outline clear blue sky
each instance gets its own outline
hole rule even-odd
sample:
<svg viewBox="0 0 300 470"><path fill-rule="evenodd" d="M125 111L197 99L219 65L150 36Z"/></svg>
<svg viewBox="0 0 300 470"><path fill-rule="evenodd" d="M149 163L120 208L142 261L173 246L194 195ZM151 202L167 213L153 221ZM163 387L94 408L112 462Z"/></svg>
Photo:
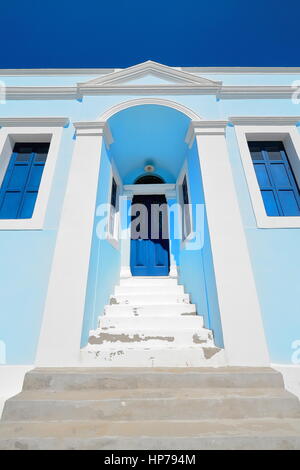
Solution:
<svg viewBox="0 0 300 470"><path fill-rule="evenodd" d="M150 59L173 66L300 66L300 0L148 0L8 0L1 2L0 11L0 68L63 67L124 67Z"/></svg>

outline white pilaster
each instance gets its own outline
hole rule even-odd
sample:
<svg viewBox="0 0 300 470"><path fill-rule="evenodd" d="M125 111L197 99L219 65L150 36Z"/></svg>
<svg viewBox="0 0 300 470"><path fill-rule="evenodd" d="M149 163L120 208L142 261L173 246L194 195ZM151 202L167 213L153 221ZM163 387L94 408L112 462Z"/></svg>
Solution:
<svg viewBox="0 0 300 470"><path fill-rule="evenodd" d="M229 365L260 366L269 365L269 359L261 313L249 255L248 248L229 159L225 136L226 121L192 121L187 136L187 142L191 143L195 135L197 141L203 184L216 281L222 326L224 338L225 350Z"/></svg>
<svg viewBox="0 0 300 470"><path fill-rule="evenodd" d="M86 290L93 225L103 136L109 141L111 136L106 124L101 122L74 123L76 130L76 139L58 232L49 283L37 353L37 365L42 366L67 365L77 364L79 356Z"/></svg>

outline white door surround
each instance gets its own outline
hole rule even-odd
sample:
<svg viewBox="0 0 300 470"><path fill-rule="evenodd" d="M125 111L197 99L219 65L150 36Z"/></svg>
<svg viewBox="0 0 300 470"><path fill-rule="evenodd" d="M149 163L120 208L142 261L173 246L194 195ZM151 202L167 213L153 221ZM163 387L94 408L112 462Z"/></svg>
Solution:
<svg viewBox="0 0 300 470"><path fill-rule="evenodd" d="M134 184L132 185L123 185L123 194L122 194L124 202L122 205L122 209L128 211L128 206L127 201L132 201L133 195L152 195L156 194L161 195L165 195L168 204L170 204L172 200L176 199L176 184ZM129 232L126 236L122 237L121 252L121 267L120 278L126 278L131 277L130 262L130 249L131 241ZM177 278L177 268L175 259L172 253L172 240L170 236L169 242L170 244L170 269L169 276L173 278ZM169 221L169 228L170 226L170 219Z"/></svg>
<svg viewBox="0 0 300 470"><path fill-rule="evenodd" d="M259 304L235 187L231 171L225 136L226 121L211 121L201 120L192 119L187 138L189 142L196 136L198 147L202 151L199 156L202 174L218 295L225 347L225 351L229 365L261 366L269 364L269 360ZM79 365L80 340L82 327L96 195L100 163L100 154L103 136L111 142L112 138L105 121L94 121L86 123L75 123L76 133L76 141L57 238L55 253L52 266L37 355L37 363L41 366L55 366ZM122 108L137 105L136 99L122 104ZM181 111L190 117L191 111L181 105ZM160 100L161 105L170 106L169 100ZM147 104L156 103L157 99L147 98ZM130 197L131 186L123 188L128 192L126 197ZM142 190L141 185L136 185L137 191ZM108 110L106 114L108 120L111 114ZM79 181L82 191L78 192ZM139 104L145 104L143 98ZM216 185L219 189L216 195Z"/></svg>

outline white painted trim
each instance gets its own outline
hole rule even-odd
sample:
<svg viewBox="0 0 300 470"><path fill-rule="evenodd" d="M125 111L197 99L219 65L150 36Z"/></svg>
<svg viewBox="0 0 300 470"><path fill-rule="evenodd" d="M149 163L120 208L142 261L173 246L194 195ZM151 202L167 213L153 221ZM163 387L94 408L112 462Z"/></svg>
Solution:
<svg viewBox="0 0 300 470"><path fill-rule="evenodd" d="M285 388L289 391L295 395L300 399L300 365L294 364L271 364L271 367L278 371L282 374L284 382Z"/></svg>
<svg viewBox="0 0 300 470"><path fill-rule="evenodd" d="M201 149L201 158L200 163L210 238L223 334L225 350L229 365L254 366L265 366L270 364L262 318L250 257L231 168L225 136L226 121L223 121L223 130L220 124L217 128L213 122L211 128L200 126L194 123L193 127L197 141L198 149ZM255 349L253 345L253 338L255 338Z"/></svg>
<svg viewBox="0 0 300 470"><path fill-rule="evenodd" d="M69 121L68 117L0 117L0 127L59 127L64 127L68 125Z"/></svg>
<svg viewBox="0 0 300 470"><path fill-rule="evenodd" d="M114 215L114 233L110 233L108 227L106 240L116 249L120 251L120 203L119 199L121 194L123 193L123 189L122 182L120 177L116 166L113 160L111 161L110 178L110 185L108 191L108 197L107 201L109 204L111 200L112 184L112 180L114 179L117 185L117 191L116 198L118 210ZM110 220L111 214L109 214L109 222ZM101 179L101 173L99 177Z"/></svg>
<svg viewBox="0 0 300 470"><path fill-rule="evenodd" d="M179 103L170 100L158 98L142 98L138 99L135 99L119 103L106 111L99 117L99 121L106 121L115 114L121 111L132 107L150 104L154 104L162 106L166 106L181 112L193 120L201 120L202 118L189 108Z"/></svg>
<svg viewBox="0 0 300 470"><path fill-rule="evenodd" d="M184 219L184 223L186 226L186 222L184 214L182 210L183 199L182 198L182 184L185 176L186 178L187 186L189 202L190 206L189 207L189 214L191 227L191 231L189 233L185 238L181 240L181 249L185 249L189 241L194 237L193 230L193 216L191 208L192 201L191 197L190 184L188 170L187 160L185 160L176 183L176 187L177 199L181 206L181 216L183 215ZM182 232L182 220L178 221L181 225L181 231ZM181 233L182 237L184 233Z"/></svg>
<svg viewBox="0 0 300 470"><path fill-rule="evenodd" d="M73 76L71 75L77 76L110 74L115 71L123 70L125 69L111 68L34 68L26 69L22 68L18 69L6 69L2 68L0 71L0 76ZM205 67L189 66L185 67L176 66L177 70L190 73L219 74L232 74L236 75L253 74L300 74L300 67L225 67L211 66Z"/></svg>
<svg viewBox="0 0 300 470"><path fill-rule="evenodd" d="M263 125L267 125L282 126L291 125L289 126L296 125L300 120L300 116L236 116L234 117L229 117L229 120L232 124L242 126L240 125L248 126L252 125L256 126Z"/></svg>
<svg viewBox="0 0 300 470"><path fill-rule="evenodd" d="M225 135L225 128L228 123L226 120L199 120L201 121L195 120L197 121L191 121L189 128L186 135L185 141L190 149L192 146L196 135L206 134L215 135Z"/></svg>
<svg viewBox="0 0 300 470"><path fill-rule="evenodd" d="M82 127L76 122L76 138L61 216L59 225L46 298L36 360L37 364L43 366L78 365L80 353L80 348L87 282L94 221L103 136L105 132L103 123L99 123L97 128L92 125L90 130L86 124Z"/></svg>
<svg viewBox="0 0 300 470"><path fill-rule="evenodd" d="M34 365L0 365L0 419L1 417L2 411L6 400L17 394L21 392L23 384L25 374L34 368Z"/></svg>
<svg viewBox="0 0 300 470"><path fill-rule="evenodd" d="M73 122L73 126L75 127L76 131L76 136L92 136L103 135L104 139L105 139L106 145L108 149L113 142L113 137L111 133L110 128L108 123L102 120L100 121L85 121Z"/></svg>
<svg viewBox="0 0 300 470"><path fill-rule="evenodd" d="M2 127L0 131L0 186L3 179L12 153L13 147L16 142L32 141L33 142L50 142L50 145L39 189L32 218L28 219L0 219L0 230L38 230L43 229L54 173L59 151L60 143L63 131L62 127L29 127Z"/></svg>
<svg viewBox="0 0 300 470"><path fill-rule="evenodd" d="M235 130L240 153L248 188L257 225L260 228L300 228L300 216L290 217L279 216L277 217L267 215L265 209L259 186L247 142L249 140L279 140L283 141L285 147L298 184L300 187L300 136L295 126L289 125L282 125L282 121L278 126L275 119L269 126L261 125L250 125L246 126L240 125L235 125ZM291 118L294 123L296 118ZM290 122L287 118L285 122Z"/></svg>
<svg viewBox="0 0 300 470"><path fill-rule="evenodd" d="M175 84L137 85L124 84L111 86L107 85L98 85L81 87L67 86L63 87L55 86L38 86L34 87L26 86L7 86L5 89L5 98L8 100L80 100L85 96L108 95L169 95L214 95L219 99L291 99L298 88L295 86L242 86L238 85L234 86L221 85L217 87L190 84L180 85Z"/></svg>
<svg viewBox="0 0 300 470"><path fill-rule="evenodd" d="M176 188L175 184L135 184L131 185L123 185L123 194L128 197L133 197L133 195L151 195L155 194L160 195L165 195L167 199L176 198Z"/></svg>
<svg viewBox="0 0 300 470"><path fill-rule="evenodd" d="M230 86L228 85L223 85L220 89L217 95L218 99L272 99L270 98L279 99L285 99L292 98L293 94L298 90L298 86L285 86L279 85L275 86L267 85L254 86L250 85L245 86L241 85Z"/></svg>
<svg viewBox="0 0 300 470"><path fill-rule="evenodd" d="M148 74L153 74L161 78L177 82L178 84L189 85L195 85L201 88L202 86L206 89L211 88L218 89L222 82L214 81L191 74L178 69L149 60L148 61L134 65L122 70L114 72L110 74L78 84L80 91L84 89L93 89L94 87L105 86L113 86L117 83L117 89L120 83L126 81L135 79Z"/></svg>

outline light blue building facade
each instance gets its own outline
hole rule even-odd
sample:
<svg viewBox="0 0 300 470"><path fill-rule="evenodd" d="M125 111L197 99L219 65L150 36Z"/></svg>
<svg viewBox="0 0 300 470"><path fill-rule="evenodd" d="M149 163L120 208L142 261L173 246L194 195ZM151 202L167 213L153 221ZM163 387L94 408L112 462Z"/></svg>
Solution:
<svg viewBox="0 0 300 470"><path fill-rule="evenodd" d="M240 365L253 366L276 365L299 381L300 341L299 283L300 277L300 135L300 69L194 68L170 67L150 61L121 70L48 70L0 71L1 89L0 122L0 280L0 331L2 375L16 369L16 379L35 365L59 366L206 365ZM167 207L167 242L163 245L159 239L151 248L131 239L130 210L133 203L154 195L163 197ZM200 354L201 335L187 341L183 333L189 327L182 321L178 324L167 316L174 303L163 280L172 280L190 297L177 300L188 306L180 313L183 319L196 312L203 323L201 328L211 332L209 349L215 357ZM133 306L153 305L146 323L125 308L131 301L122 297L122 288L113 296L118 285L128 286ZM139 293L134 277L161 280L151 301L146 291ZM119 323L101 322L101 317L118 317ZM183 334L172 344L173 333L172 327ZM151 264L149 259L152 248L158 258ZM141 353L140 342L152 355Z"/></svg>

